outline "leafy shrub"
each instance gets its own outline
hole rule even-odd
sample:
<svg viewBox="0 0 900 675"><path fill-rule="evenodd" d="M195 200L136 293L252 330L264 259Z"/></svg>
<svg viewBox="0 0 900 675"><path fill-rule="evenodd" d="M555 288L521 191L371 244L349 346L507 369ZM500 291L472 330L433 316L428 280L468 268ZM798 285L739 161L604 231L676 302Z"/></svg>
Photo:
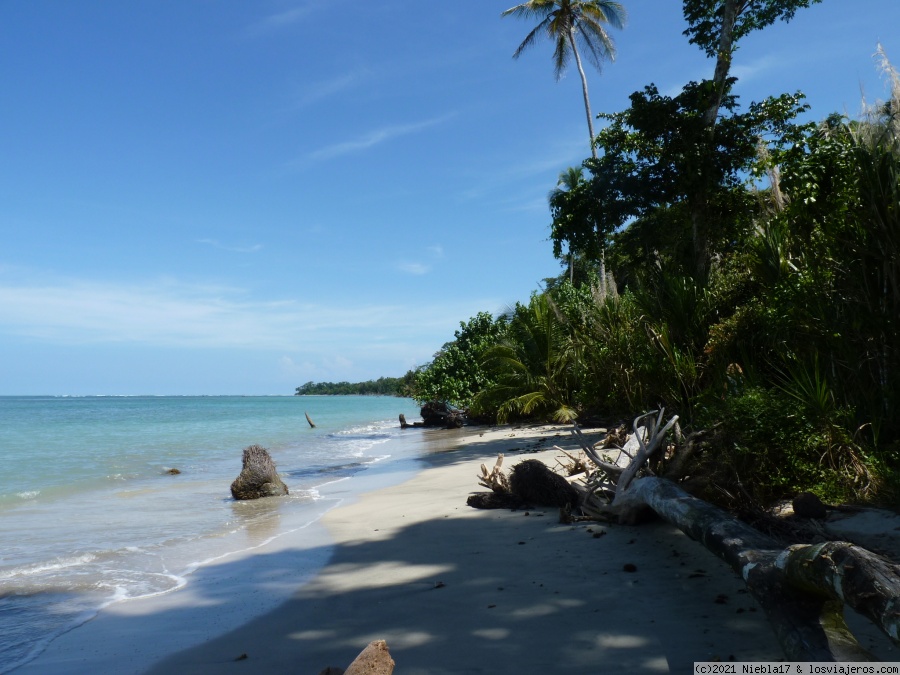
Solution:
<svg viewBox="0 0 900 675"><path fill-rule="evenodd" d="M468 408L476 394L491 383L490 377L482 366L482 358L485 351L499 342L507 330L506 320L503 316L495 320L490 313L481 312L467 322L460 322L460 329L455 332L455 339L445 344L434 357L432 362L417 370L413 390L414 398L421 403L428 402L444 402L460 408Z"/></svg>
<svg viewBox="0 0 900 675"><path fill-rule="evenodd" d="M789 499L804 491L814 492L827 502L857 501L874 495L881 482L872 467L871 458L846 430L848 421L852 420L852 411L836 407L830 408L825 416L810 414L806 402L782 390L750 387L718 401L708 401L702 406L702 416L719 424L714 443L701 460L698 469L709 478L707 495L715 501L745 502L766 505L780 499Z"/></svg>

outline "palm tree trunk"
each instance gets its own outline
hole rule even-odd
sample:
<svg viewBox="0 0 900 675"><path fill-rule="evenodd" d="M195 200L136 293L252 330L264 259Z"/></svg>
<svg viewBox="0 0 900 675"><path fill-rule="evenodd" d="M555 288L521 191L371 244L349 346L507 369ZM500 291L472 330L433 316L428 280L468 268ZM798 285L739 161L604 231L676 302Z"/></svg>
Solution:
<svg viewBox="0 0 900 675"><path fill-rule="evenodd" d="M578 50L575 43L573 31L569 30L569 40L580 76L581 77L584 101L588 127L592 157L597 160L597 153L594 141L595 136L592 121L592 115L590 106L587 81Z"/></svg>

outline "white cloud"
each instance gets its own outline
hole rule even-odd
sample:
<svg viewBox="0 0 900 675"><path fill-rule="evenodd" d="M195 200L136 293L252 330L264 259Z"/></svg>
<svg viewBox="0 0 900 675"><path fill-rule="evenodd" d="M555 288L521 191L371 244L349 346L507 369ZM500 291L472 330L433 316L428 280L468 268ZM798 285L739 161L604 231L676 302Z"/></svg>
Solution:
<svg viewBox="0 0 900 675"><path fill-rule="evenodd" d="M328 375L332 376L336 373L351 372L355 365L352 360L340 355L332 355L328 356L322 356L315 359L305 359L298 362L292 356L282 356L278 361L279 369L284 376L292 378Z"/></svg>
<svg viewBox="0 0 900 675"><path fill-rule="evenodd" d="M78 280L45 284L12 284L0 280L0 332L60 344L128 344L170 347L275 350L288 354L300 351L336 354L342 350L391 351L400 343L432 342L452 333L460 317L467 316L497 303L476 298L449 306L430 306L414 313L399 305L366 305L316 304L295 299L257 300L241 289L183 284L173 280L137 285L117 285Z"/></svg>
<svg viewBox="0 0 900 675"><path fill-rule="evenodd" d="M397 269L406 273L419 276L429 273L432 269L431 265L420 262L414 262L406 261L397 264ZM433 260L441 260L444 256L443 246L438 245L426 247L425 251Z"/></svg>
<svg viewBox="0 0 900 675"><path fill-rule="evenodd" d="M513 213L531 213L548 214L550 211L546 194L538 197L530 198L526 196L512 199L505 201L501 208L503 211Z"/></svg>
<svg viewBox="0 0 900 675"><path fill-rule="evenodd" d="M294 380L305 378L308 382L310 378L314 380L333 379L348 376L353 372L356 365L352 360L341 355L327 355L312 359L305 359L298 363L291 356L284 356L279 359L279 370L284 377Z"/></svg>
<svg viewBox="0 0 900 675"><path fill-rule="evenodd" d="M239 246L225 245L214 239L200 239L196 242L203 244L222 250L239 253L254 253L259 251L263 248L263 244L256 244L249 246Z"/></svg>
<svg viewBox="0 0 900 675"><path fill-rule="evenodd" d="M269 15L257 21L248 28L248 34L252 37L256 37L274 31L279 30L303 20L307 16L315 9L314 3L308 2L300 6L284 11Z"/></svg>
<svg viewBox="0 0 900 675"><path fill-rule="evenodd" d="M540 150L539 154L530 159L523 159L510 164L504 157L503 164L487 167L476 176L477 184L461 192L460 199L467 201L492 196L501 188L511 185L519 185L530 179L539 179L544 198L548 190L546 186L548 177L552 177L553 185L561 172L572 166L581 166L583 160L591 154L586 140L574 137L566 141L554 143L553 147Z"/></svg>
<svg viewBox="0 0 900 675"><path fill-rule="evenodd" d="M296 102L297 107L302 108L327 98L348 89L361 80L366 75L366 71L357 71L333 78L332 79L311 84L304 91L300 93Z"/></svg>
<svg viewBox="0 0 900 675"><path fill-rule="evenodd" d="M785 58L770 54L757 59L750 63L737 63L733 65L730 71L730 75L737 78L739 82L744 83L752 80L773 70L786 67Z"/></svg>
<svg viewBox="0 0 900 675"><path fill-rule="evenodd" d="M398 268L402 271L414 275L424 275L430 271L430 267L420 263L410 262L408 263L399 263Z"/></svg>
<svg viewBox="0 0 900 675"><path fill-rule="evenodd" d="M396 138L417 133L446 121L455 115L449 114L420 122L403 125L393 125L374 130L361 137L352 140L340 142L309 153L304 159L306 163L317 161L333 159L338 157L363 151Z"/></svg>

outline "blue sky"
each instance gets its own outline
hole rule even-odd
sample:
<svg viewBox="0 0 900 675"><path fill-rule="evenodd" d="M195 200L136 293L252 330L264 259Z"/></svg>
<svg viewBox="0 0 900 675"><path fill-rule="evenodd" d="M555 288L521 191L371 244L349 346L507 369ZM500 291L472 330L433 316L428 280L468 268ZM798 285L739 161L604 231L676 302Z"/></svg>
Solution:
<svg viewBox="0 0 900 675"><path fill-rule="evenodd" d="M514 3L470 0L447 3L395 0L367 3L342 0L52 0L3 0L0 11L0 394L288 394L307 380L360 380L402 373L428 360L461 322L481 310L498 312L528 295L560 270L550 251L547 197L561 171L589 156L579 79L573 67L560 83L554 80L549 43L540 43L515 62L510 56L532 25L499 14ZM742 103L802 89L817 120L834 111L857 113L862 92L870 101L885 96L873 55L878 42L900 64L900 2L893 0L824 1L784 23L747 37L735 57ZM714 64L684 38L681 4L673 0L633 0L626 29L615 33L617 60L588 74L594 112L623 110L630 93L652 82L664 93L676 93L685 82L711 76Z"/></svg>

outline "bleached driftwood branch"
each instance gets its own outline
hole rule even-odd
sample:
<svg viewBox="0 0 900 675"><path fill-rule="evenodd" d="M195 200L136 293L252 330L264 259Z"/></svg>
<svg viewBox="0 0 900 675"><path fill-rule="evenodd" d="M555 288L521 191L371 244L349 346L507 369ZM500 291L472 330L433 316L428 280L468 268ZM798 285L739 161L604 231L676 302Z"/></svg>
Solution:
<svg viewBox="0 0 900 675"><path fill-rule="evenodd" d="M824 544L784 546L720 509L689 494L673 481L648 474L646 465L676 421L675 417L663 426L663 411L654 411L635 418L633 439L638 449L629 465L619 473L614 491L603 490L601 495L610 498L607 505L592 504L598 513L616 516L626 522L639 510L649 508L699 542L730 565L745 581L750 591L763 608L788 659L798 661L860 661L875 660L859 644L844 622L842 609L845 604L871 620L895 643L900 644L900 567L871 552L846 542L828 542ZM600 474L608 478L616 475L612 465L604 461L576 427L573 432Z"/></svg>
<svg viewBox="0 0 900 675"><path fill-rule="evenodd" d="M484 463L481 466L482 475L477 477L479 484L490 489L494 492L506 493L510 492L508 479L501 469L503 463L504 455L500 453L493 468L489 471Z"/></svg>

